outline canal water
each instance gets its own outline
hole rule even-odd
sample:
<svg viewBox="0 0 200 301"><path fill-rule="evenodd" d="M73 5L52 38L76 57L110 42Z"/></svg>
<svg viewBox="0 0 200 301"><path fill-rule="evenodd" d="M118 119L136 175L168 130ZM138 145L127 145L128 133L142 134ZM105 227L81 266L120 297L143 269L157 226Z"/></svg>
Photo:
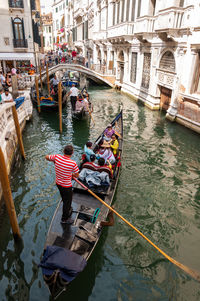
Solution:
<svg viewBox="0 0 200 301"><path fill-rule="evenodd" d="M154 112L124 95L107 88L96 87L90 90L94 107L93 117L95 122L72 120L69 106L64 110L63 123L63 135L59 135L59 122L57 113L48 113L39 115L34 111L33 120L27 124L23 137L26 154L26 161L21 161L15 166L11 179L12 188L23 244L14 245L7 214L1 218L0 235L0 300L20 300L26 301L51 300L47 289L43 281L41 271L38 267L43 250L46 234L59 199L59 194L55 184L55 177L53 164L44 160L46 154L61 153L66 144L73 143L75 151L73 157L77 162L80 160L85 142L89 140L93 141L122 108L124 116L124 148L120 178L114 201L115 209L160 248L175 259L200 273L200 158L199 154L200 144L200 136L176 123L169 123L162 112ZM104 229L103 235L86 268L72 284L67 292L61 295L58 300L89 301L121 301L132 300L136 301L155 300L200 300L200 284L171 263L139 235L116 217L114 226L108 229Z"/></svg>

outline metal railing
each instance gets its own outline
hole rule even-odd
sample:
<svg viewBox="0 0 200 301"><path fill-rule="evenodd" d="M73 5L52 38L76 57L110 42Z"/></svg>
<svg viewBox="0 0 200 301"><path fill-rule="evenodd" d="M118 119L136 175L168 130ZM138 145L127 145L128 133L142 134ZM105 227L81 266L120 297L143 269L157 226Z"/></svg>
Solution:
<svg viewBox="0 0 200 301"><path fill-rule="evenodd" d="M28 44L27 39L13 39L13 44L14 48L28 48Z"/></svg>
<svg viewBox="0 0 200 301"><path fill-rule="evenodd" d="M24 8L24 5L23 0L9 0L9 7L12 8Z"/></svg>

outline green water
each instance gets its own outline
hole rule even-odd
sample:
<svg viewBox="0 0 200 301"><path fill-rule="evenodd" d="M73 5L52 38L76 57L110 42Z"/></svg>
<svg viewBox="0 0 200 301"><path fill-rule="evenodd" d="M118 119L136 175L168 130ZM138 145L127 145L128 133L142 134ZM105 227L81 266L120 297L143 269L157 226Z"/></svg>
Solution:
<svg viewBox="0 0 200 301"><path fill-rule="evenodd" d="M56 153L61 153L64 146L68 143L73 143L75 150L73 158L79 162L84 145L87 140L93 141L123 107L124 117L124 130L125 134L121 173L115 198L115 209L165 252L180 262L200 272L200 167L199 151L200 147L200 136L177 124L168 122L161 112L153 112L125 96L110 89L96 88L91 90L94 108L94 122L72 120L69 108L64 110L63 125L63 136L59 134L58 113L37 114L34 110L33 120L27 124L23 137L27 160L16 165L11 178L12 188L23 244L18 246L14 244L7 214L1 218L0 237L0 300L29 300L33 301L42 300L50 300L48 291L43 281L41 271L37 265L40 261L47 232L49 225L59 199L59 194L55 184L55 177L53 164L44 160L45 154ZM60 296L59 300L121 301L128 300L140 301L151 300L200 300L200 284L168 261L139 235L116 217L114 226L105 230L102 237L85 270L72 284L67 292Z"/></svg>

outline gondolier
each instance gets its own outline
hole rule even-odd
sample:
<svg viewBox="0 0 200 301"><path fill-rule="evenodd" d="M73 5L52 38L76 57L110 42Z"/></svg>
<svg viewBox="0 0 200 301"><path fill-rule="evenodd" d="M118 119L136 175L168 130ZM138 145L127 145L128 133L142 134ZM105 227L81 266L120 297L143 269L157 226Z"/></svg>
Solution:
<svg viewBox="0 0 200 301"><path fill-rule="evenodd" d="M63 212L61 222L62 223L70 224L74 222L70 219L70 218L72 198L72 175L77 178L79 175L79 169L75 161L72 160L71 157L73 153L73 146L71 145L67 145L64 149L64 155L58 155L60 154L52 155L46 155L46 160L54 162L55 166L56 180L56 184L60 192L62 198L63 204Z"/></svg>
<svg viewBox="0 0 200 301"><path fill-rule="evenodd" d="M79 91L75 86L75 84L72 84L72 87L69 92L67 96L71 95L70 96L70 98L72 109L74 112L76 108L76 102L78 99L78 95Z"/></svg>

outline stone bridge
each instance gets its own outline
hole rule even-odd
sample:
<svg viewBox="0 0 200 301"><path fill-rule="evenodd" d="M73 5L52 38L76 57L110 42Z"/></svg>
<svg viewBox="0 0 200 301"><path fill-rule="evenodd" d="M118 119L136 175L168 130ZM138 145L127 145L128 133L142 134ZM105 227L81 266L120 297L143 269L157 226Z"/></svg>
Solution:
<svg viewBox="0 0 200 301"><path fill-rule="evenodd" d="M111 75L102 74L83 66L76 64L69 64L63 63L65 64L59 64L49 68L49 76L53 74L57 71L76 71L82 74L87 76L89 78L98 83L105 84L110 85L108 86L114 87L115 80L115 76ZM41 75L42 75L42 80L43 82L46 78L46 71L43 71Z"/></svg>

